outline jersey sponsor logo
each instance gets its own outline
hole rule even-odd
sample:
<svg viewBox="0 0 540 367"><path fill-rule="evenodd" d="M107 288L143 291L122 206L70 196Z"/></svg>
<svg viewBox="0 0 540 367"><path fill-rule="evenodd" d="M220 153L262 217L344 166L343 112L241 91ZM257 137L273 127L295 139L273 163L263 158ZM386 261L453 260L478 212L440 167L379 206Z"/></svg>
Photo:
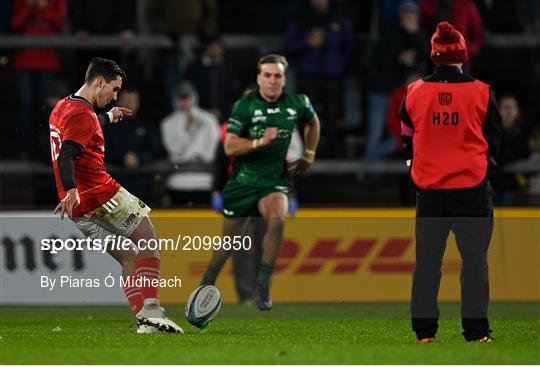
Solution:
<svg viewBox="0 0 540 367"><path fill-rule="evenodd" d="M252 118L252 122L266 121L267 119L267 117L265 116L257 116Z"/></svg>
<svg viewBox="0 0 540 367"><path fill-rule="evenodd" d="M281 111L279 107L274 107L276 108L268 108L267 111L268 114L273 114L280 113Z"/></svg>
<svg viewBox="0 0 540 367"><path fill-rule="evenodd" d="M265 129L264 127L257 125L255 125L250 127L249 134L250 139L255 139L263 137Z"/></svg>
<svg viewBox="0 0 540 367"><path fill-rule="evenodd" d="M288 113L292 116L296 116L297 115L297 111L295 109L291 108L288 108L286 109Z"/></svg>
<svg viewBox="0 0 540 367"><path fill-rule="evenodd" d="M126 227L124 228L129 228L129 227L136 219L136 215L133 213L132 213L122 222L122 226Z"/></svg>
<svg viewBox="0 0 540 367"><path fill-rule="evenodd" d="M256 109L254 112L254 116L262 116L263 114L263 113L260 109Z"/></svg>
<svg viewBox="0 0 540 367"><path fill-rule="evenodd" d="M294 131L295 130L283 129L278 129L277 134L277 138L284 139L289 138L292 134Z"/></svg>
<svg viewBox="0 0 540 367"><path fill-rule="evenodd" d="M444 106L449 105L452 103L452 93L450 92L439 92L438 99L439 99L439 103Z"/></svg>

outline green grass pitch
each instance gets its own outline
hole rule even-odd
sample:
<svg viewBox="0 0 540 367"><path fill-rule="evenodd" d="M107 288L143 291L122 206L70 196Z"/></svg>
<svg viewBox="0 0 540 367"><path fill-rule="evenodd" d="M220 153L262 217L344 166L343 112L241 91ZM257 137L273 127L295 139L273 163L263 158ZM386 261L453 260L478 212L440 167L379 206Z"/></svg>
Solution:
<svg viewBox="0 0 540 367"><path fill-rule="evenodd" d="M270 312L261 313L253 307L226 304L205 335L187 323L183 317L183 307L168 307L169 315L184 327L186 334L137 335L127 307L48 307L0 306L0 363L5 364L540 364L540 305L536 303L500 303L491 305L490 314L496 342L492 344L466 343L461 335L458 304L444 304L441 309L443 315L436 344L418 346L411 331L407 304L279 304Z"/></svg>

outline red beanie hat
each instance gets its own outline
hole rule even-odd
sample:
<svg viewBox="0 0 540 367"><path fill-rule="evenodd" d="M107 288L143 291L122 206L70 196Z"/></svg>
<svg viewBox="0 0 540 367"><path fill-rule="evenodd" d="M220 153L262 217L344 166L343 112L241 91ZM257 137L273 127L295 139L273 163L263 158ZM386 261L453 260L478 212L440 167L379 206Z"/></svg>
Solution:
<svg viewBox="0 0 540 367"><path fill-rule="evenodd" d="M453 64L464 63L468 57L467 49L465 40L462 34L449 23L444 21L438 24L436 30L431 39L431 44L432 48L431 53L431 59L436 64Z"/></svg>

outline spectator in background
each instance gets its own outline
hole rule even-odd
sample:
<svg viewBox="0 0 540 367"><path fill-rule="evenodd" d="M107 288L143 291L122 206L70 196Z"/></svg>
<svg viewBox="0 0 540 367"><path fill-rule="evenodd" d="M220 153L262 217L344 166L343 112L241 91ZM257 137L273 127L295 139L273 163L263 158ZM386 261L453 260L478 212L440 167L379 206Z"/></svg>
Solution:
<svg viewBox="0 0 540 367"><path fill-rule="evenodd" d="M404 95L405 96L408 85L422 77L422 73L417 71L413 71L407 75L403 84L392 91L389 98L388 108L386 113L387 119L387 126L389 134L388 138L380 142L378 147L380 156L378 157L383 157L394 152L399 152L403 151L402 130L399 112Z"/></svg>
<svg viewBox="0 0 540 367"><path fill-rule="evenodd" d="M219 36L211 36L203 38L201 55L194 60L187 68L186 77L194 86L198 92L199 98L199 106L214 115L218 121L229 114L232 101L233 86L232 73L224 58L225 51L222 40Z"/></svg>
<svg viewBox="0 0 540 367"><path fill-rule="evenodd" d="M21 49L14 54L13 61L13 67L19 74L20 112L19 117L19 146L22 158L27 156L27 147L34 146L36 142L31 121L39 117L39 107L44 105L47 87L54 75L60 68L61 62L59 53L56 49L42 48L38 49ZM16 33L28 36L48 36L60 33L64 25L66 13L66 0L13 0L11 24L12 30Z"/></svg>
<svg viewBox="0 0 540 367"><path fill-rule="evenodd" d="M150 0L148 6L148 18L152 26L153 31L167 35L177 47L171 50L164 50L160 56L161 67L163 82L169 100L171 112L176 109L176 98L175 94L177 85L184 79L185 68L193 60L194 39L185 36L194 35L206 36L218 33L218 9L216 0Z"/></svg>
<svg viewBox="0 0 540 367"><path fill-rule="evenodd" d="M527 159L529 155L528 136L525 128L527 128L521 115L518 101L516 97L512 95L505 95L500 98L499 105L502 121L503 132L498 161L499 165L497 174L493 178L493 186L495 190L495 203L499 205L510 205L513 203L514 195L525 183L522 177L513 173L505 173L501 172L504 167L514 162Z"/></svg>
<svg viewBox="0 0 540 367"><path fill-rule="evenodd" d="M369 81L367 141L365 155L365 159L373 160L384 156L389 151L382 144L385 130L390 93L403 82L404 77L413 71L422 71L426 69L429 58L428 53L429 42L426 34L420 29L419 16L419 9L414 3L406 2L401 5L399 9L400 26L397 30L386 32L375 45L370 58L370 66Z"/></svg>
<svg viewBox="0 0 540 367"><path fill-rule="evenodd" d="M138 88L128 80L126 85L120 93L117 105L131 110L133 115L122 123L113 125L109 124L103 128L106 138L106 159L108 164L134 171L165 157L165 153L162 146L158 124L147 120L139 114L140 106L140 94ZM122 181L128 190L145 202L155 202L152 190L154 186L153 177L143 174L128 173L124 174L117 174L118 179Z"/></svg>
<svg viewBox="0 0 540 367"><path fill-rule="evenodd" d="M540 173L537 173L528 178L528 188L527 192L528 196L528 205L540 205ZM540 126L537 126L532 132L529 141L530 154L529 158L529 162L533 163L540 164Z"/></svg>
<svg viewBox="0 0 540 367"><path fill-rule="evenodd" d="M184 164L193 167L208 165L213 162L220 135L219 124L214 115L199 108L197 104L197 92L189 82L184 82L179 85L177 93L177 110L165 118L161 124L161 131L164 147L168 153L170 162L174 164ZM167 185L173 204L184 204L188 202L203 203L208 203L211 184L211 175L207 172L184 172L180 173L174 173L168 178Z"/></svg>
<svg viewBox="0 0 540 367"><path fill-rule="evenodd" d="M337 126L343 118L342 92L343 88L343 79L348 65L352 58L354 46L354 34L351 22L334 11L330 0L306 0L295 19L290 22L285 39L285 49L294 58L298 81L298 92L309 95L313 104L318 106L322 125L322 132L326 137L327 141L322 147L321 154L331 154L344 145L337 141Z"/></svg>
<svg viewBox="0 0 540 367"><path fill-rule="evenodd" d="M449 21L464 36L467 46L469 58L464 68L464 72L468 73L475 57L479 54L484 43L485 35L483 23L478 9L473 0L419 0L419 6L422 16L422 25L430 32L434 30L437 24L441 21Z"/></svg>
<svg viewBox="0 0 540 367"><path fill-rule="evenodd" d="M417 4L419 0L383 0L380 4L381 8L381 30L384 32L397 29L399 26L399 7L404 3L412 3Z"/></svg>

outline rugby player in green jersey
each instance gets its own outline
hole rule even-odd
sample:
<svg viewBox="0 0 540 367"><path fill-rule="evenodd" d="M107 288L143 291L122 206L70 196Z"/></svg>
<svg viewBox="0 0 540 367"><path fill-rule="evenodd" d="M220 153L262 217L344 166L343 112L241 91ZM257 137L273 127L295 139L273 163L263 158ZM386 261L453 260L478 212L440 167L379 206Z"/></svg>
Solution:
<svg viewBox="0 0 540 367"><path fill-rule="evenodd" d="M267 225L267 231L264 237L262 261L255 291L255 301L259 310L270 310L273 304L269 292L269 284L276 260L283 241L284 224L288 206L287 194L289 189L288 171L295 174L303 172L313 163L320 135L320 122L307 96L289 94L282 92L286 82L285 72L288 65L287 60L282 55L266 55L258 61L257 90L242 97L235 104L228 120L228 125L224 148L227 155L234 158L234 175L227 183L223 192L224 236L241 236L247 219L251 217L263 217ZM201 283L213 285L219 273L233 250L215 250ZM286 156L292 134L296 129L304 127L305 152L302 158L287 166Z"/></svg>

